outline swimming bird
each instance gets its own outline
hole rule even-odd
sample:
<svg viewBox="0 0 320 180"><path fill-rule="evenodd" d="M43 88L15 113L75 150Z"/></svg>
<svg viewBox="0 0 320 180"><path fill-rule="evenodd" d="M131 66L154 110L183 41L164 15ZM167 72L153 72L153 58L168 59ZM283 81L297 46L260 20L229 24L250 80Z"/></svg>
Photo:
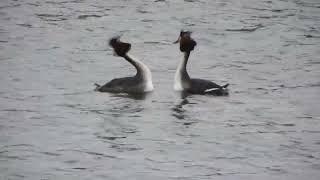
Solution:
<svg viewBox="0 0 320 180"><path fill-rule="evenodd" d="M114 49L114 53L119 56L123 58L135 67L136 71L137 71L135 76L129 77L118 78L114 79L102 86L98 85L100 84L94 84L98 87L96 87L96 91L104 92L123 93L143 93L153 91L152 75L150 70L144 63L128 54L131 48L131 44L129 43L122 42L120 41L120 37L114 37L109 41L109 45Z"/></svg>
<svg viewBox="0 0 320 180"><path fill-rule="evenodd" d="M187 65L190 54L197 44L195 40L191 38L191 32L189 31L181 31L178 39L175 43L180 43L180 50L184 55L183 60L181 60L180 64L179 64L175 74L174 90L186 92L192 94L209 94L219 96L228 95L228 90L227 88L229 84L226 84L222 86L208 80L200 79L196 79L190 78L190 77L187 71Z"/></svg>

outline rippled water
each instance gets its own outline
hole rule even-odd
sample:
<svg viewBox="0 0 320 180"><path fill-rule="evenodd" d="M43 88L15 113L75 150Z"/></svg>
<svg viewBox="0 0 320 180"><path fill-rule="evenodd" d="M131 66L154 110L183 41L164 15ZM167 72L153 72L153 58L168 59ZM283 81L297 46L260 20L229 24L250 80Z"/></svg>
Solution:
<svg viewBox="0 0 320 180"><path fill-rule="evenodd" d="M316 180L320 178L320 5L319 0L214 0L153 0L136 1L114 0L1 0L0 6L0 179L46 179L160 179L309 179ZM123 34L122 40L132 42L132 54L144 61L152 69L155 91L144 97L132 97L125 95L93 92L95 82L102 84L114 78L133 74L133 68L121 58L113 56L107 42L111 36ZM177 46L172 44L181 29L192 30L198 45L191 56L189 70L192 77L210 79L220 84L230 82L230 97L215 97L194 95L183 98L173 91L173 75L182 56Z"/></svg>

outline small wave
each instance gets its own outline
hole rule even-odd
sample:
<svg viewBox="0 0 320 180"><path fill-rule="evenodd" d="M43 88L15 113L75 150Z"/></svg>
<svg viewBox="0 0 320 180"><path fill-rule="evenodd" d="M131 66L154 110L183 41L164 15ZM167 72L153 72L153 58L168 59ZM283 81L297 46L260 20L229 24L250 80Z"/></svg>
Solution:
<svg viewBox="0 0 320 180"><path fill-rule="evenodd" d="M240 105L247 104L245 102L233 100L233 101L228 102L231 104Z"/></svg>
<svg viewBox="0 0 320 180"><path fill-rule="evenodd" d="M269 16L263 15L257 16L255 15L250 17L262 19L268 19L277 18L280 16L274 15Z"/></svg>
<svg viewBox="0 0 320 180"><path fill-rule="evenodd" d="M152 12L145 10L141 9L137 9L137 12L143 14L145 14L152 13Z"/></svg>
<svg viewBox="0 0 320 180"><path fill-rule="evenodd" d="M28 5L37 7L42 6L40 4L32 3L27 3Z"/></svg>
<svg viewBox="0 0 320 180"><path fill-rule="evenodd" d="M183 125L188 126L196 123L198 122L193 121L195 122L184 122Z"/></svg>
<svg viewBox="0 0 320 180"><path fill-rule="evenodd" d="M84 51L100 51L105 52L103 51L108 51L108 49L86 49L80 48L76 48L77 50Z"/></svg>
<svg viewBox="0 0 320 180"><path fill-rule="evenodd" d="M159 163L161 164L164 163L173 163L176 161L172 161L168 160L166 161L156 160L148 157L144 159L151 162Z"/></svg>
<svg viewBox="0 0 320 180"><path fill-rule="evenodd" d="M295 154L311 159L320 159L315 156L311 154L301 153L295 153Z"/></svg>
<svg viewBox="0 0 320 180"><path fill-rule="evenodd" d="M320 133L320 131L316 130L302 130L303 133Z"/></svg>
<svg viewBox="0 0 320 180"><path fill-rule="evenodd" d="M60 168L53 168L55 171L68 173L74 172L72 170Z"/></svg>
<svg viewBox="0 0 320 180"><path fill-rule="evenodd" d="M4 153L8 153L10 151L5 150L4 151L0 151L0 154Z"/></svg>
<svg viewBox="0 0 320 180"><path fill-rule="evenodd" d="M236 175L243 175L254 174L258 174L254 172L215 172L217 173L213 173L202 175L201 176L211 177L212 176L221 176Z"/></svg>
<svg viewBox="0 0 320 180"><path fill-rule="evenodd" d="M67 160L63 162L69 164L74 164L80 162L77 160Z"/></svg>
<svg viewBox="0 0 320 180"><path fill-rule="evenodd" d="M239 64L252 65L256 65L265 64L263 62L253 61L233 61L233 62ZM231 64L228 66L233 67L237 67L238 65Z"/></svg>
<svg viewBox="0 0 320 180"><path fill-rule="evenodd" d="M175 142L176 141L164 139L158 139L144 138L137 138L137 140L150 141L159 143L164 144L174 144Z"/></svg>
<svg viewBox="0 0 320 180"><path fill-rule="evenodd" d="M271 12L275 12L279 13L290 9L271 9Z"/></svg>
<svg viewBox="0 0 320 180"><path fill-rule="evenodd" d="M20 157L21 156L7 155L1 155L0 153L0 158L8 159L21 160L26 160L26 158Z"/></svg>
<svg viewBox="0 0 320 180"><path fill-rule="evenodd" d="M80 3L84 1L85 0L72 0L68 1L63 1L59 2L53 1L47 1L44 3L51 4L58 5L70 3Z"/></svg>
<svg viewBox="0 0 320 180"><path fill-rule="evenodd" d="M37 14L35 15L41 19L41 20L48 21L63 21L68 19L62 16L64 15L58 14L47 14L43 13L45 14Z"/></svg>
<svg viewBox="0 0 320 180"><path fill-rule="evenodd" d="M12 8L21 6L21 4L12 4L14 5L10 5L2 6L1 5L0 10L3 9Z"/></svg>
<svg viewBox="0 0 320 180"><path fill-rule="evenodd" d="M86 90L88 91L84 91L72 92L68 92L60 94L51 94L54 95L61 95L65 96L72 95L82 95L90 93L92 93L92 91L90 90Z"/></svg>
<svg viewBox="0 0 320 180"><path fill-rule="evenodd" d="M119 107L112 108L109 112L116 113L130 113L128 114L134 113L138 113L143 111L145 109L142 107L135 107L131 108L130 106L126 105L125 105L122 107L117 108Z"/></svg>
<svg viewBox="0 0 320 180"><path fill-rule="evenodd" d="M288 13L286 14L278 15L266 16L268 15L257 16L253 16L251 17L262 18L262 19L265 18L263 19L278 18L283 18L284 19L292 16L296 16L296 14L294 13ZM288 24L282 23L279 24L287 25Z"/></svg>
<svg viewBox="0 0 320 180"><path fill-rule="evenodd" d="M97 138L101 139L115 141L113 140L128 138L125 136L104 136L98 135Z"/></svg>
<svg viewBox="0 0 320 180"><path fill-rule="evenodd" d="M89 151L85 151L83 152L91 155L106 157L111 158L117 158L114 156L108 155L101 153Z"/></svg>
<svg viewBox="0 0 320 180"><path fill-rule="evenodd" d="M247 7L247 9L250 9L260 11L269 11L277 13L279 13L290 10L291 9L273 9L261 8Z"/></svg>
<svg viewBox="0 0 320 180"><path fill-rule="evenodd" d="M38 51L45 51L61 48L57 46L52 46L54 47L47 48L43 48L35 49Z"/></svg>
<svg viewBox="0 0 320 180"><path fill-rule="evenodd" d="M187 134L180 133L176 133L177 136L186 137L190 138L201 137L201 135L195 134L189 133L191 134L185 133Z"/></svg>
<svg viewBox="0 0 320 180"><path fill-rule="evenodd" d="M61 154L49 152L39 152L42 154L52 156L61 156Z"/></svg>
<svg viewBox="0 0 320 180"><path fill-rule="evenodd" d="M103 15L89 14L91 15L80 15L79 14L78 19L83 19L92 18L90 17L98 18L103 17Z"/></svg>
<svg viewBox="0 0 320 180"><path fill-rule="evenodd" d="M64 15L56 14L35 14L39 17L44 17L49 18L56 17L60 17Z"/></svg>
<svg viewBox="0 0 320 180"><path fill-rule="evenodd" d="M265 168L269 171L280 173L286 173L288 172L280 168L272 167L267 167Z"/></svg>
<svg viewBox="0 0 320 180"><path fill-rule="evenodd" d="M265 27L261 24L259 24L253 27L247 27L236 29L226 29L226 31L239 32L253 32L259 29Z"/></svg>
<svg viewBox="0 0 320 180"><path fill-rule="evenodd" d="M111 155L109 155L102 153L91 151L77 150L76 148L75 150L71 149L59 149L61 150L57 150L61 152L66 151L70 151L74 152L85 153L91 155L104 157L114 159L119 159L118 157Z"/></svg>
<svg viewBox="0 0 320 180"><path fill-rule="evenodd" d="M13 177L16 177L20 179L26 179L26 176L19 174L13 173L15 174L12 174ZM13 178L15 179L17 178Z"/></svg>
<svg viewBox="0 0 320 180"><path fill-rule="evenodd" d="M187 22L183 23L187 26L193 27L191 26L196 26L196 24L194 23Z"/></svg>
<svg viewBox="0 0 320 180"><path fill-rule="evenodd" d="M26 109L4 109L0 110L0 111L4 111L5 113L5 111L10 112L37 112L37 111Z"/></svg>
<svg viewBox="0 0 320 180"><path fill-rule="evenodd" d="M220 156L216 157L212 157L210 158L217 159L225 159L227 160L240 159L238 160L243 159L248 159L248 157L237 156L231 157L225 157Z"/></svg>
<svg viewBox="0 0 320 180"><path fill-rule="evenodd" d="M80 167L76 167L71 169L80 170L86 170L87 168Z"/></svg>
<svg viewBox="0 0 320 180"><path fill-rule="evenodd" d="M257 130L259 131L244 132L240 132L240 134L285 134L293 132L298 132L293 130L285 131L263 131Z"/></svg>
<svg viewBox="0 0 320 180"><path fill-rule="evenodd" d="M282 124L277 124L281 126L292 127L296 125L292 123L291 123L286 123Z"/></svg>
<svg viewBox="0 0 320 180"><path fill-rule="evenodd" d="M295 118L304 119L313 119L313 117L311 116L299 116Z"/></svg>
<svg viewBox="0 0 320 180"><path fill-rule="evenodd" d="M18 147L33 147L33 145L29 144L15 144L11 145L7 145L2 147L3 148Z"/></svg>
<svg viewBox="0 0 320 180"><path fill-rule="evenodd" d="M15 24L23 27L32 28L32 26L33 25L24 23L22 24Z"/></svg>
<svg viewBox="0 0 320 180"><path fill-rule="evenodd" d="M295 1L296 4L299 5L306 7L313 8L320 8L320 7L319 3L313 2L307 2L299 1Z"/></svg>
<svg viewBox="0 0 320 180"><path fill-rule="evenodd" d="M147 19L142 19L141 22L153 22L155 20Z"/></svg>
<svg viewBox="0 0 320 180"><path fill-rule="evenodd" d="M288 89L294 89L301 88L316 87L320 87L320 83L312 83L308 84L302 85L291 86L285 85L283 84L278 87L280 88L275 88L274 90L285 88Z"/></svg>
<svg viewBox="0 0 320 180"><path fill-rule="evenodd" d="M107 9L105 6L92 4L92 5L89 6L94 7L98 9L101 9L101 11L104 10L105 11L109 11L115 8L111 8L107 7ZM121 8L125 8L123 6L119 6L120 9ZM114 6L117 7L118 7L118 6Z"/></svg>
<svg viewBox="0 0 320 180"><path fill-rule="evenodd" d="M121 152L126 151L139 151L144 149L140 147L135 147L131 145L127 144L114 144L110 146L112 147L111 148L115 149Z"/></svg>
<svg viewBox="0 0 320 180"><path fill-rule="evenodd" d="M317 36L309 34L307 34L303 35L307 38L320 38L320 36Z"/></svg>
<svg viewBox="0 0 320 180"><path fill-rule="evenodd" d="M158 45L156 44L166 45L171 43L157 41L146 41L143 43L148 44L153 44Z"/></svg>

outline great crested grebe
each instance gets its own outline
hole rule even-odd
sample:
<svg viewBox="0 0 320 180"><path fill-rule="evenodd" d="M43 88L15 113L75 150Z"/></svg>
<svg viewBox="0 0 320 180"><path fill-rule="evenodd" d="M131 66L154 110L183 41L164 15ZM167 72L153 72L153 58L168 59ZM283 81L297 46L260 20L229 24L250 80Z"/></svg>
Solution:
<svg viewBox="0 0 320 180"><path fill-rule="evenodd" d="M181 42L180 43L180 51L183 52L184 56L183 60L179 64L177 69L175 75L174 89L177 91L183 91L192 94L209 94L219 96L228 95L228 91L227 88L229 84L228 84L221 86L215 83L208 80L200 79L193 79L188 75L187 68L186 70L188 60L191 52L197 44L196 41L191 38L191 32L189 31L181 31L178 39L175 43Z"/></svg>
<svg viewBox="0 0 320 180"><path fill-rule="evenodd" d="M109 45L114 49L115 54L121 57L122 57L130 63L135 67L137 72L135 76L129 77L118 78L114 79L102 86L95 84L97 86L95 90L102 92L127 93L141 93L153 91L153 87L151 71L149 69L146 65L137 59L128 54L128 53L131 48L131 44L129 43L125 43L120 41L120 37L114 37L109 41Z"/></svg>

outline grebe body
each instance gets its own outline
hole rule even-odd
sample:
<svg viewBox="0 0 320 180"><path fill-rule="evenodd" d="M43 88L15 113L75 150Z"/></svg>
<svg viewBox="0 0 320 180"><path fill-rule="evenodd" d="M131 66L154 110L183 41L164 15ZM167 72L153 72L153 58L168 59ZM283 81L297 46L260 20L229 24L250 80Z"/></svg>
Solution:
<svg viewBox="0 0 320 180"><path fill-rule="evenodd" d="M137 72L135 76L129 77L118 78L114 79L102 86L96 84L96 90L102 92L125 93L142 93L149 92L153 91L152 75L150 70L144 63L130 55L128 53L131 48L131 44L122 42L119 40L119 36L111 39L109 43L110 45L114 50L115 54L123 58L128 61L128 62L134 66Z"/></svg>
<svg viewBox="0 0 320 180"><path fill-rule="evenodd" d="M196 79L190 78L190 77L187 71L187 65L191 51L194 50L195 45L196 47L196 43L191 37L191 32L185 31L181 31L180 35L178 39L175 43L181 42L180 43L180 51L184 53L183 59L178 66L178 67L175 74L174 90L179 91L184 91L191 94L209 94L219 96L228 95L228 90L227 88L229 84L228 84L221 86L215 83L208 80L200 79Z"/></svg>

